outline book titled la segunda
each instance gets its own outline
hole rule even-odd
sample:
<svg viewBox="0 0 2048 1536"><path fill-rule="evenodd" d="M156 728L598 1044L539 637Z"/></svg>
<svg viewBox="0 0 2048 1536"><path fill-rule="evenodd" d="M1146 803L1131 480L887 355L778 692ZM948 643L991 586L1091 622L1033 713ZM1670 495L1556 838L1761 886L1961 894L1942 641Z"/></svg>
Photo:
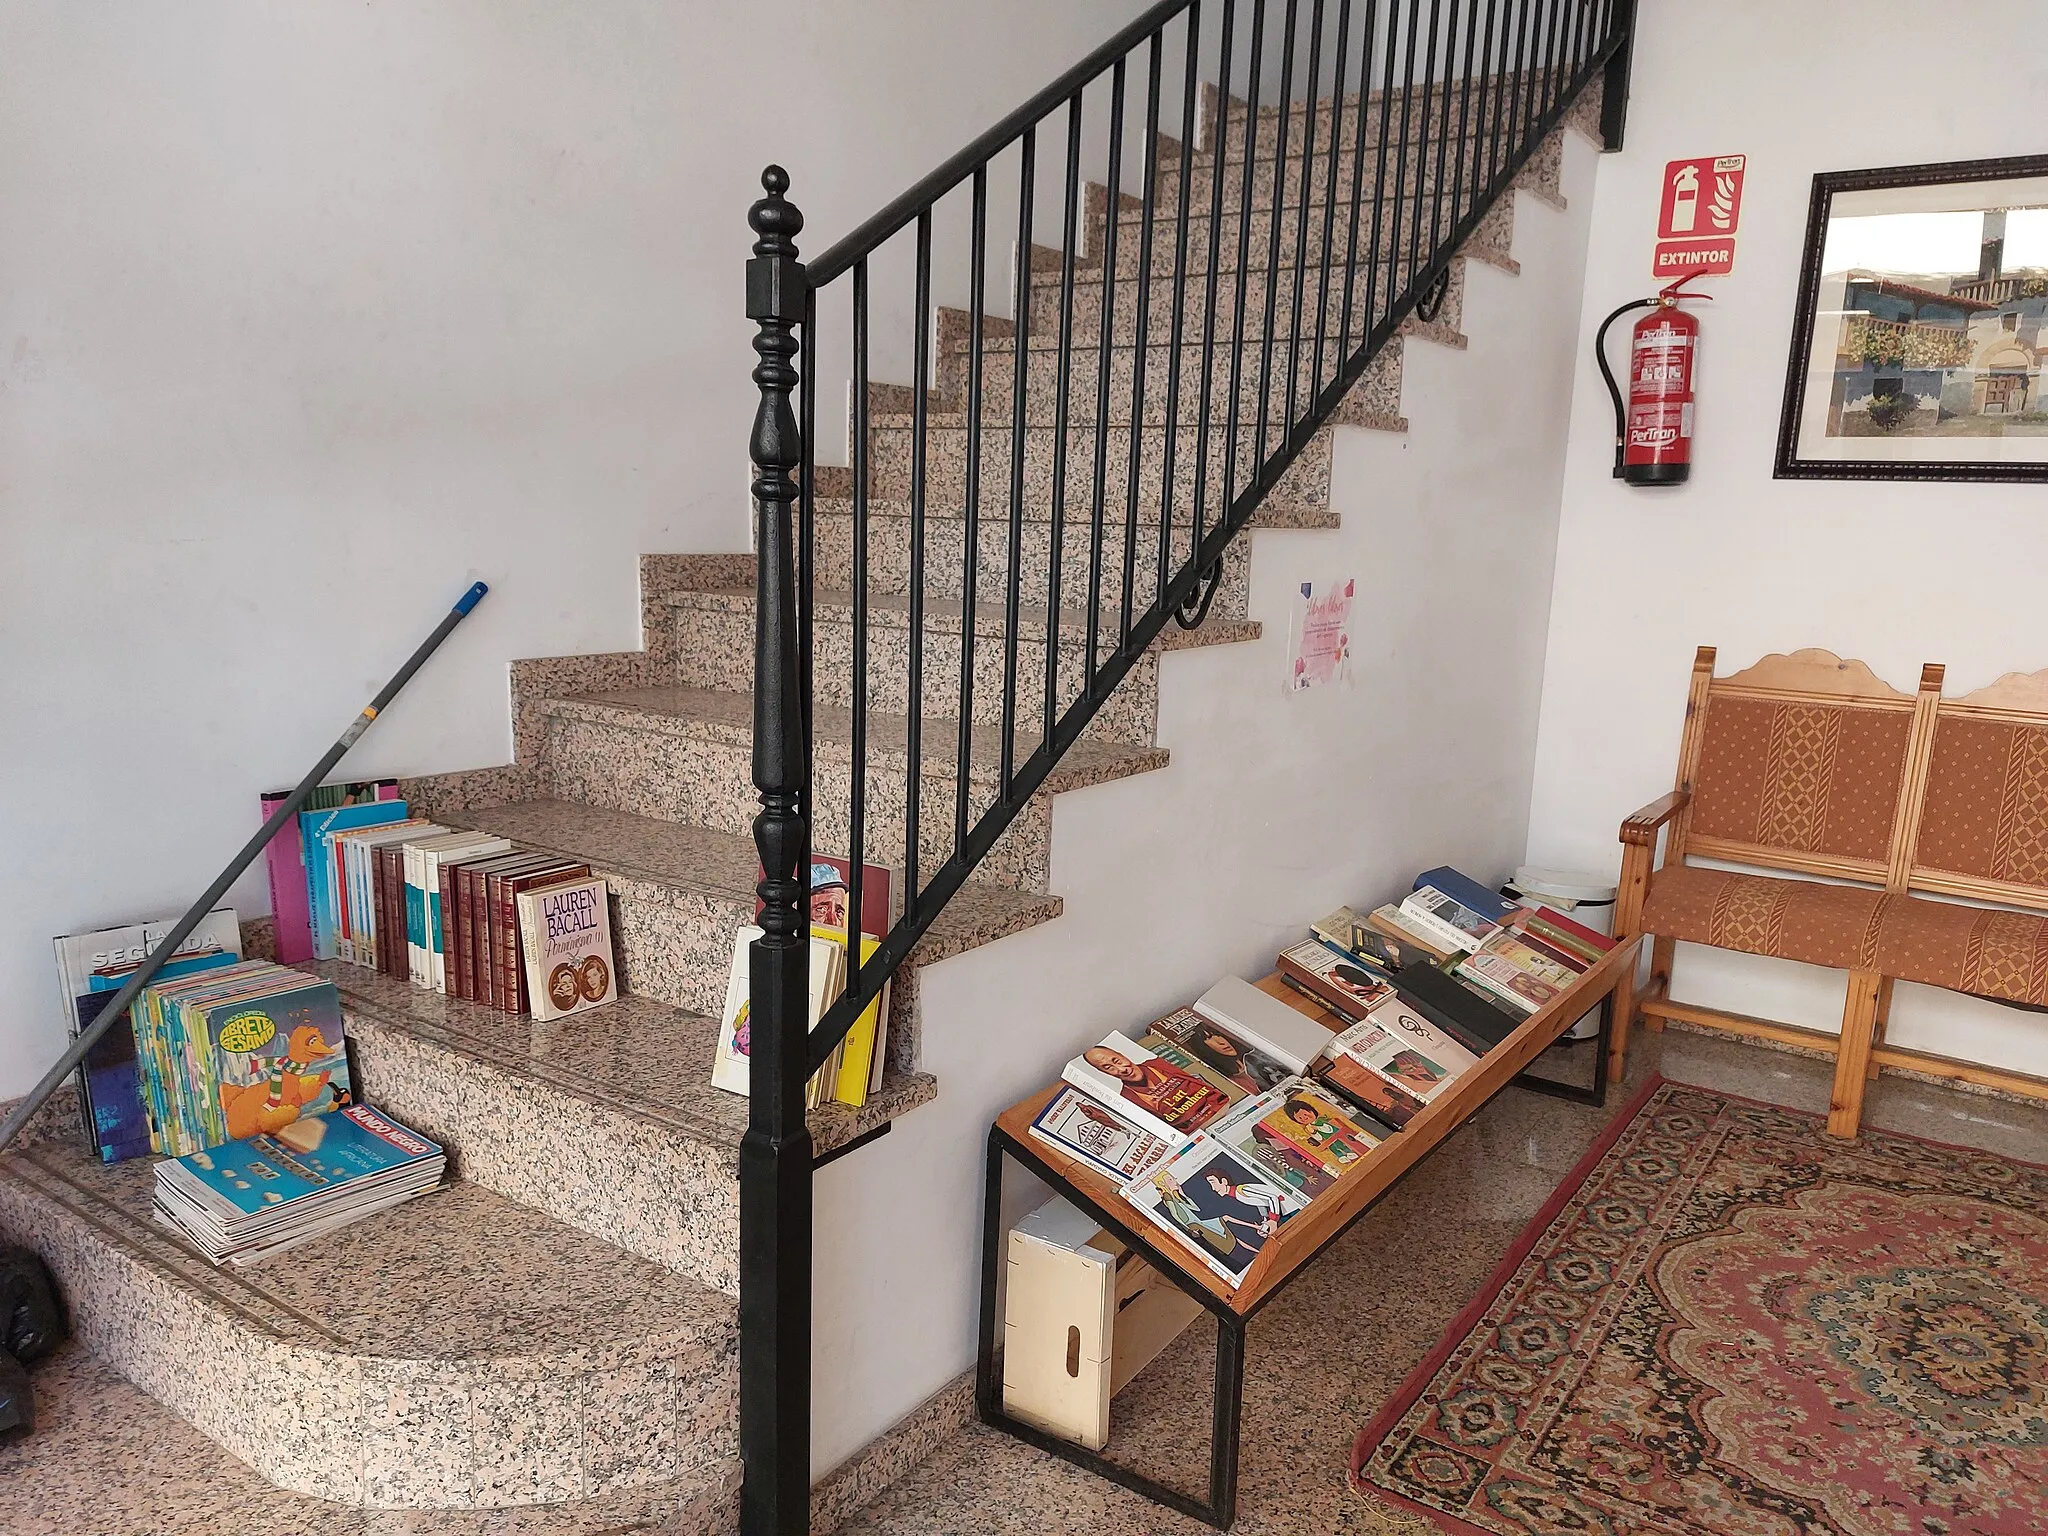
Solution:
<svg viewBox="0 0 2048 1536"><path fill-rule="evenodd" d="M610 1003L617 997L614 959L605 882L593 877L518 893L516 900L534 1020L543 1022Z"/></svg>

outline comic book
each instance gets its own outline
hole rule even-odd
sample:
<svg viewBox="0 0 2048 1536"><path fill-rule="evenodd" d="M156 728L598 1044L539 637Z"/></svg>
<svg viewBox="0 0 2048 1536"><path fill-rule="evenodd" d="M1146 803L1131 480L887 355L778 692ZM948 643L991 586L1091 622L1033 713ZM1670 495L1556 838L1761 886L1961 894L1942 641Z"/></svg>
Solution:
<svg viewBox="0 0 2048 1536"><path fill-rule="evenodd" d="M1124 1198L1231 1287L1238 1287L1268 1240L1308 1204L1301 1193L1208 1135L1197 1135L1181 1153L1145 1176L1124 1186Z"/></svg>

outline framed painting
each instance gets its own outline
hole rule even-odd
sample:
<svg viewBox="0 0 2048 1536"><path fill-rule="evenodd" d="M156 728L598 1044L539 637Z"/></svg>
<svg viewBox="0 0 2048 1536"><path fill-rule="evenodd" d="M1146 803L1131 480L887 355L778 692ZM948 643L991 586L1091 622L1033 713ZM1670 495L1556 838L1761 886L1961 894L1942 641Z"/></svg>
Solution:
<svg viewBox="0 0 2048 1536"><path fill-rule="evenodd" d="M2022 481L2048 480L2048 400L2042 359L2048 351L2048 155L1821 174L1814 181L1775 466L1777 478Z"/></svg>

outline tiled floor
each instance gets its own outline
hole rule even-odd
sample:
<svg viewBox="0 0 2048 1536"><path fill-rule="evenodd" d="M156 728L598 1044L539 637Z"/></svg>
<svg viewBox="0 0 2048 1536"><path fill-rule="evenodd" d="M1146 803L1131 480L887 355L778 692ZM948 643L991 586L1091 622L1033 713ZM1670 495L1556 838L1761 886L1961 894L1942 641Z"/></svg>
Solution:
<svg viewBox="0 0 2048 1536"><path fill-rule="evenodd" d="M1623 1108L1649 1073L1794 1107L1826 1109L1831 1063L1672 1030L1633 1050L1629 1088L1611 1093L1605 1111L1523 1092L1505 1092L1430 1158L1251 1325L1248 1340L1237 1532L1242 1536L1436 1536L1426 1520L1364 1501L1345 1486L1352 1439L1430 1348L1612 1114ZM1143 1533L1147 1536L1194 1536L1208 1528L1002 1434L973 1423L841 1529L844 1536L983 1536L987 1533ZM1195 1494L1205 1489L1213 1332L1205 1318L1113 1404L1111 1455ZM2048 1107L2023 1106L1886 1077L1872 1088L1865 1121L1885 1128L2035 1159L2048 1152Z"/></svg>
<svg viewBox="0 0 2048 1536"><path fill-rule="evenodd" d="M1616 1091L1604 1112L1526 1093L1505 1092L1323 1258L1254 1324L1250 1334L1238 1531L1248 1536L1427 1532L1422 1522L1366 1504L1344 1487L1352 1437L1430 1346L1628 1092ZM284 1536L581 1536L650 1528L660 1512L654 1501L459 1516L367 1512L277 1492L211 1442L94 1361L68 1351L35 1373L43 1422L36 1436L0 1446L0 1530L11 1536L180 1536L249 1531ZM962 1430L841 1530L852 1536L1123 1533L1193 1536L1206 1528L977 1424ZM1203 1322L1117 1399L1112 1452L1194 1489L1206 1466L1208 1389L1214 1339ZM1825 1108L1829 1073L1822 1062L1673 1031L1634 1051L1632 1086L1654 1069L1671 1078L1804 1108ZM1892 1129L2037 1159L2048 1146L2048 1111L1884 1077L1871 1092L1868 1120Z"/></svg>

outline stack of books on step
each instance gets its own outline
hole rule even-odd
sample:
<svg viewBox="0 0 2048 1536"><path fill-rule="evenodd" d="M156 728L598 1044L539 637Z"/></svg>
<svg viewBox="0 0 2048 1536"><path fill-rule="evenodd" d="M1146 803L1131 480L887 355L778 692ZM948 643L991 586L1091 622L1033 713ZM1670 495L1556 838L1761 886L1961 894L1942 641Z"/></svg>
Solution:
<svg viewBox="0 0 2048 1536"><path fill-rule="evenodd" d="M294 1122L279 1131L159 1163L155 1169L154 1219L192 1242L213 1263L243 1266L433 1190L441 1182L446 1160L441 1147L367 1106L357 1104L332 1115Z"/></svg>

